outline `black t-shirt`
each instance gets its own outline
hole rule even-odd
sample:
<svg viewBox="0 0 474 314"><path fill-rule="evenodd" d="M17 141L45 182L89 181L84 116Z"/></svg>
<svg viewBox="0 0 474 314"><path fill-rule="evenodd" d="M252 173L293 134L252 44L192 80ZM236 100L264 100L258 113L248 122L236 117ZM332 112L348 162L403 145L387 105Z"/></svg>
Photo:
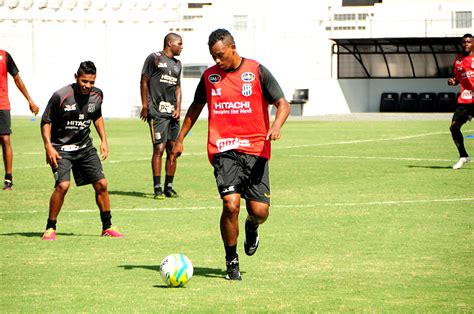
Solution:
<svg viewBox="0 0 474 314"><path fill-rule="evenodd" d="M180 78L182 67L181 62L174 57L170 58L162 52L157 52L149 55L145 61L141 74L151 78L148 85L149 89L149 97L148 102L150 115L156 117L171 116L176 106L177 101L176 96L176 86L180 86Z"/></svg>
<svg viewBox="0 0 474 314"><path fill-rule="evenodd" d="M72 152L85 148L92 145L92 140L90 136L90 124L102 116L101 109L103 98L103 92L95 86L88 95L83 95L77 91L77 85L75 83L64 87L54 93L50 99L42 117L42 123L51 123L51 140L53 147L59 151Z"/></svg>

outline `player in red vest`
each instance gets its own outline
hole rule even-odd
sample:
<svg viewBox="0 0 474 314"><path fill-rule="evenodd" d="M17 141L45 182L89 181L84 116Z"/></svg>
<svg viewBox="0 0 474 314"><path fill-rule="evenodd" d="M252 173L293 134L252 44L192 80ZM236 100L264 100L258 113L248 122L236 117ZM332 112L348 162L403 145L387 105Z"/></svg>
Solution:
<svg viewBox="0 0 474 314"><path fill-rule="evenodd" d="M248 214L245 225L245 235L244 248L247 255L254 255L259 244L258 227L268 218L270 202L270 188L268 162L270 158L271 146L270 141L279 139L281 135L280 131L288 116L290 107L278 83L268 69L253 60L241 57L237 52L235 43L231 34L226 29L218 29L210 34L208 44L210 53L216 64L205 71L197 87L194 99L187 113L172 152L173 161L183 153L183 142L207 102L208 108L208 141L207 148L209 160L213 166L218 190L223 202L223 209L220 221L221 236L225 246L227 272L226 280L241 280L237 248L237 240L239 232L238 218L240 210L241 197L245 199ZM277 109L274 122L270 125L269 116L269 104L273 104Z"/></svg>
<svg viewBox="0 0 474 314"><path fill-rule="evenodd" d="M33 114L37 115L39 111L39 107L34 103L27 90L20 76L19 71L11 55L6 51L0 49L0 141L2 146L4 167L5 171L3 190L11 190L13 183L12 171L13 169L13 152L11 144L10 134L12 133L11 128L11 117L10 112L11 108L8 93L8 73L13 77L15 84L27 100L29 104L29 109Z"/></svg>
<svg viewBox="0 0 474 314"><path fill-rule="evenodd" d="M453 169L460 169L463 165L471 160L466 150L462 133L461 128L466 122L471 120L474 115L474 63L473 38L471 34L465 34L461 39L462 52L456 58L454 62L454 77L448 79L448 85L453 86L459 84L461 91L457 101L457 107L452 119L452 123L450 129L454 142L459 152L460 158L457 163L453 166Z"/></svg>

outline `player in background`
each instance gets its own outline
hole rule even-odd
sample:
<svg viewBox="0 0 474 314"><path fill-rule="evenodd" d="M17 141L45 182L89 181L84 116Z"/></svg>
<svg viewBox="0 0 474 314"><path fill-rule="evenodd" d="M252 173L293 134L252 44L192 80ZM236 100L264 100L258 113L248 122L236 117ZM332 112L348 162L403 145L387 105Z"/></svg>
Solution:
<svg viewBox="0 0 474 314"><path fill-rule="evenodd" d="M237 51L233 36L226 29L218 29L210 34L208 44L210 53L216 64L204 72L197 87L193 102L188 110L172 153L173 162L183 153L183 140L198 118L206 102L208 106L208 141L207 148L209 160L213 166L218 189L223 205L220 222L221 236L224 244L227 273L226 280L241 280L237 246L239 231L238 219L241 203L241 196L244 200L248 215L246 219L244 248L247 255L254 255L259 245L258 226L265 222L269 215L270 197L270 187L268 161L270 157L272 140L278 140L281 136L280 131L288 116L290 108L278 83L268 69L254 60L241 57ZM275 120L270 127L268 104L272 104L277 108Z"/></svg>
<svg viewBox="0 0 474 314"><path fill-rule="evenodd" d="M11 108L8 93L8 73L13 77L15 84L28 102L30 111L35 115L37 115L39 111L39 107L34 102L30 96L20 76L19 71L11 55L6 50L0 50L0 140L2 147L3 160L5 173L3 186L3 190L12 190L13 182L13 151L11 143L11 113L10 115Z"/></svg>
<svg viewBox="0 0 474 314"><path fill-rule="evenodd" d="M179 131L179 123L182 97L180 79L182 68L181 62L175 57L180 55L183 48L183 44L181 36L175 33L169 33L164 37L163 51L151 53L145 60L141 74L140 89L142 105L141 115L141 119L148 122L150 130L153 148L153 152L151 161L153 177L154 194L156 199L164 199L163 192L166 197L177 197L177 193L173 188L173 182L176 169L176 163L171 164L170 155L172 149ZM165 174L164 191L161 185L162 156L166 149Z"/></svg>
<svg viewBox="0 0 474 314"><path fill-rule="evenodd" d="M457 100L457 106L455 112L454 112L450 129L454 142L459 152L460 158L454 166L453 164L453 169L459 169L471 160L465 148L463 135L461 131L461 127L474 116L474 63L473 42L473 38L471 34L464 34L461 40L462 51L456 58L454 62L454 77L448 79L448 85L453 86L459 84L461 92Z"/></svg>
<svg viewBox="0 0 474 314"><path fill-rule="evenodd" d="M84 61L80 65L75 76L76 82L60 89L52 95L43 114L41 124L41 131L46 153L46 161L51 166L55 181L55 188L50 198L49 211L49 216L47 221L46 230L43 235L43 240L55 240L57 219L70 185L70 173L72 169L77 186L92 184L95 191L95 197L100 213L102 224L102 236L121 238L122 234L112 227L109 196L107 186L107 181L103 173L102 165L90 136L90 126L93 122L101 141L100 148L101 159L105 160L108 156L108 147L104 121L101 110L103 95L102 91L94 86L96 77L96 67L92 61Z"/></svg>

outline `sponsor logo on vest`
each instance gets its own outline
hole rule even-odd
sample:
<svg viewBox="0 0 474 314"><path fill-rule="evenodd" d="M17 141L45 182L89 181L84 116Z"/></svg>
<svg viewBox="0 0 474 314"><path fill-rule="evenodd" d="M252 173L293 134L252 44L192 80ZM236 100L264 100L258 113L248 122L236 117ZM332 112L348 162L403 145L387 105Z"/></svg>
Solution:
<svg viewBox="0 0 474 314"><path fill-rule="evenodd" d="M67 121L67 123L65 129L80 130L82 130L89 127L91 122L91 120L86 120L84 121Z"/></svg>
<svg viewBox="0 0 474 314"><path fill-rule="evenodd" d="M217 83L221 81L221 76L217 74L213 74L209 75L208 79L210 83L215 84L213 83Z"/></svg>
<svg viewBox="0 0 474 314"><path fill-rule="evenodd" d="M163 62L159 62L158 64L158 68L167 68L167 63Z"/></svg>
<svg viewBox="0 0 474 314"><path fill-rule="evenodd" d="M461 94L461 99L470 100L472 99L473 95L472 96L472 91L470 90L464 90Z"/></svg>
<svg viewBox="0 0 474 314"><path fill-rule="evenodd" d="M241 77L242 81L246 82L248 82L246 83L251 82L255 80L255 74L251 72L246 72L241 75Z"/></svg>
<svg viewBox="0 0 474 314"><path fill-rule="evenodd" d="M230 138L223 138L225 139L220 139L216 140L216 145L219 151L220 152L224 152L232 149L236 149L241 146L244 147L250 147L250 143L248 139Z"/></svg>
<svg viewBox="0 0 474 314"><path fill-rule="evenodd" d="M242 87L242 95L248 97L252 95L252 84L243 84Z"/></svg>
<svg viewBox="0 0 474 314"><path fill-rule="evenodd" d="M221 94L222 88L219 88L215 89L211 89L212 96L221 96Z"/></svg>
<svg viewBox="0 0 474 314"><path fill-rule="evenodd" d="M64 111L72 111L76 110L76 104L68 105L66 104L64 108Z"/></svg>

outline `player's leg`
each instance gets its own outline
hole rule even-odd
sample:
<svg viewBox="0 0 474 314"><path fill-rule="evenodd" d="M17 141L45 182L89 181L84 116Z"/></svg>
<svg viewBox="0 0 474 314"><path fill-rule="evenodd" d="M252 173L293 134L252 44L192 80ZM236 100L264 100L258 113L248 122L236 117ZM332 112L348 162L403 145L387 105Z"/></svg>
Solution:
<svg viewBox="0 0 474 314"><path fill-rule="evenodd" d="M245 253L250 256L255 254L260 242L258 230L260 224L263 224L267 219L269 215L270 199L270 188L269 175L268 160L260 157L245 155L246 161L250 174L243 187L242 195L246 200L246 207L248 215L245 224L245 238L244 245Z"/></svg>
<svg viewBox="0 0 474 314"><path fill-rule="evenodd" d="M49 213L46 228L42 238L44 240L56 240L56 230L57 218L63 205L65 197L67 193L70 186L70 180L57 183L53 192L50 198L49 207Z"/></svg>
<svg viewBox="0 0 474 314"><path fill-rule="evenodd" d="M104 178L97 181L92 184L95 191L95 195L96 203L98 207L100 212L100 216L102 224L102 236L106 236L110 237L119 238L123 237L123 234L122 234L112 226L112 220L111 222L112 217L110 207L110 200L107 187L107 180Z"/></svg>
<svg viewBox="0 0 474 314"><path fill-rule="evenodd" d="M2 153L5 173L4 180L3 190L11 190L13 183L12 179L13 159L13 151L11 143L11 121L10 110L0 110L0 140L2 147Z"/></svg>
<svg viewBox="0 0 474 314"><path fill-rule="evenodd" d="M168 124L166 130L166 134L164 134L164 138L166 138L166 163L165 167L166 173L164 192L166 197L176 197L178 196L177 192L173 188L173 182L176 170L177 165L176 160L173 164L171 161L171 153L175 142L179 133L179 120L172 118L167 120Z"/></svg>
<svg viewBox="0 0 474 314"><path fill-rule="evenodd" d="M2 144L2 148L4 168L5 173L4 180L3 190L11 190L13 184L12 180L12 176L13 152L12 148L11 143L10 135L0 135L0 140Z"/></svg>
<svg viewBox="0 0 474 314"><path fill-rule="evenodd" d="M43 240L56 240L56 230L57 218L63 205L65 197L69 189L70 185L70 171L72 167L72 163L70 159L62 155L62 159L58 160L58 167L52 170L53 175L55 180L54 190L50 197L49 208L49 213L45 231L43 235Z"/></svg>
<svg viewBox="0 0 474 314"><path fill-rule="evenodd" d="M250 256L256 253L260 241L259 238L258 229L260 225L264 223L267 219L269 215L269 205L265 203L251 200L247 200L246 204L248 215L245 222L245 232L244 249L246 254Z"/></svg>
<svg viewBox="0 0 474 314"><path fill-rule="evenodd" d="M172 163L171 160L171 152L173 148L175 141L168 141L166 144L166 163L165 167L166 173L165 182L164 193L166 197L176 197L178 196L177 192L173 189L173 185L174 177L176 171L177 163L176 161Z"/></svg>
<svg viewBox="0 0 474 314"><path fill-rule="evenodd" d="M241 165L238 160L239 156L233 151L228 151L215 155L212 164L214 168L214 174L220 196L223 201L223 207L220 220L220 226L221 236L224 244L225 252L226 266L227 270L226 279L231 280L241 280L238 255L237 252L237 240L239 233L239 227L238 220L240 209L240 202L241 196L240 191Z"/></svg>
<svg viewBox="0 0 474 314"><path fill-rule="evenodd" d="M463 165L471 160L465 148L463 135L461 131L461 127L466 123L469 117L469 112L465 106L458 106L453 116L452 122L450 127L450 131L452 135L453 140L458 150L459 154L459 159L457 163L453 165L453 169L460 169Z"/></svg>
<svg viewBox="0 0 474 314"><path fill-rule="evenodd" d="M102 236L106 236L120 238L124 236L114 228L113 229L111 219L110 200L108 190L108 183L103 172L103 168L96 149L93 147L80 153L80 157L76 161L74 167L72 168L74 175L75 181L78 186L92 184L95 194L95 200L100 212L100 216L102 224Z"/></svg>
<svg viewBox="0 0 474 314"><path fill-rule="evenodd" d="M151 137L153 148L151 163L153 177L153 181L154 195L156 199L164 199L161 184L161 179L162 157L166 147L166 144L163 140L163 126L162 119L153 118L149 120L149 124Z"/></svg>
<svg viewBox="0 0 474 314"><path fill-rule="evenodd" d="M240 211L240 194L233 193L235 194L229 194L222 197L223 203L223 207L220 222L220 227L221 235L224 245L226 256L225 255L227 271L226 279L231 280L241 280L238 256L237 251L237 241L239 233L239 224L238 219Z"/></svg>
<svg viewBox="0 0 474 314"><path fill-rule="evenodd" d="M153 153L151 162L152 168L153 179L154 195L156 199L163 199L163 195L161 183L161 179L162 159L165 148L165 143L161 143L159 144L154 144L153 147Z"/></svg>

